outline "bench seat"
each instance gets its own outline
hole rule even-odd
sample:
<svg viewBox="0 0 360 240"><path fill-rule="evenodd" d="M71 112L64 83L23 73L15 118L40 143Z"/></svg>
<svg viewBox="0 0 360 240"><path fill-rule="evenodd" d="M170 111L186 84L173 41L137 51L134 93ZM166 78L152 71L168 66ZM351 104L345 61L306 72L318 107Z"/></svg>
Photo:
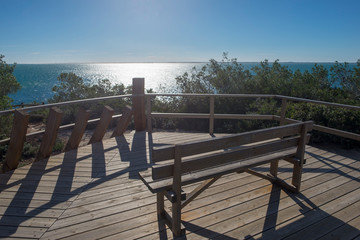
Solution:
<svg viewBox="0 0 360 240"><path fill-rule="evenodd" d="M249 168L250 168L264 164L269 163L272 161L295 157L296 151L298 149L294 147L280 152L276 152L252 158L245 159L240 161L222 165L204 170L195 171L182 175L181 179L182 185L186 185L201 181L231 173L236 172L245 172ZM141 179L144 183L149 189L153 193L158 193L164 191L171 190L173 182L173 178L171 177L155 180L152 177L150 171L139 173Z"/></svg>
<svg viewBox="0 0 360 240"><path fill-rule="evenodd" d="M181 209L187 205L222 176L231 173L239 173L246 172L278 184L294 192L300 192L302 170L304 162L305 146L308 143L310 135L307 133L312 130L313 122L301 122L292 124L265 129L258 130L216 138L209 139L152 149L152 158L153 165L148 171L139 173L140 178L152 193L156 193L157 197L157 209L158 217L164 220L172 231L175 237L185 234L185 229L181 223ZM293 173L291 185L277 177L278 167L279 160L286 160L293 164ZM270 175L266 175L255 171L251 168L270 163ZM185 194L182 190L182 186L198 182L200 183L191 193ZM171 216L165 209L164 201L166 196L172 204L171 211Z"/></svg>

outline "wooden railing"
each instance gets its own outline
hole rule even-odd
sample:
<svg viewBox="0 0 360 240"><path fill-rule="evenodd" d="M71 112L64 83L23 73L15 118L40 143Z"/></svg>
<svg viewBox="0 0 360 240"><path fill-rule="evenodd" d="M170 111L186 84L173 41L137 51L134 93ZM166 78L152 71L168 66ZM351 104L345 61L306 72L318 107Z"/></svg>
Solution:
<svg viewBox="0 0 360 240"><path fill-rule="evenodd" d="M18 109L0 111L0 116L14 114L14 122L10 138L6 139L0 140L0 144L9 144L6 156L6 162L3 168L4 171L15 169L19 162L24 142L27 137L33 137L39 135L43 135L43 137L37 159L49 157L52 151L58 131L72 128L73 130L65 149L66 150L77 148L88 123L98 123L89 143L101 141L112 119L120 119L111 137L117 136L122 134L126 129L133 115L134 121L134 126L136 131L148 130L148 132L152 132L152 118L184 118L205 119L209 119L209 133L214 134L214 119L221 119L271 120L279 121L280 125L299 121L286 118L286 114L288 102L302 102L349 109L356 111L360 110L360 106L354 106L313 100L277 95L251 94L166 94L162 93L150 94L144 94L144 78L133 79L133 94L129 95L122 95L79 100L34 106ZM223 114L215 113L215 101L219 98L230 98L277 99L281 101L281 107L280 116L276 115L240 114ZM89 112L84 110L79 111L77 115L74 123L60 126L62 115L62 111L57 107L97 102L108 100L119 100L125 98L132 99L132 108L128 107L123 109L123 114L113 115L114 111L109 106L105 106L100 118L93 119L89 120ZM209 98L209 113L161 113L152 111L151 100L157 97L186 97ZM45 129L37 132L27 134L27 130L29 121L29 116L28 112L51 108ZM355 133L340 130L318 125L314 125L315 130L355 140L360 142L360 135Z"/></svg>
<svg viewBox="0 0 360 240"><path fill-rule="evenodd" d="M315 104L347 109L360 111L360 106L355 106L321 101L298 98L279 95L248 94L146 94L147 100L147 112L151 114L147 114L148 127L148 131L152 131L151 124L151 118L184 118L205 119L209 119L209 132L211 135L214 131L214 119L218 119L265 120L275 120L280 122L280 124L299 122L298 120L290 119L286 118L286 114L288 103L289 101L310 103ZM238 98L269 98L281 100L281 112L280 116L276 115L267 115L245 114L217 114L214 112L215 98L225 98L223 97ZM151 109L151 103L150 99L156 97L205 97L210 98L210 108L209 113L153 113ZM314 130L358 141L360 141L360 134L353 133L340 130L319 125L314 125Z"/></svg>

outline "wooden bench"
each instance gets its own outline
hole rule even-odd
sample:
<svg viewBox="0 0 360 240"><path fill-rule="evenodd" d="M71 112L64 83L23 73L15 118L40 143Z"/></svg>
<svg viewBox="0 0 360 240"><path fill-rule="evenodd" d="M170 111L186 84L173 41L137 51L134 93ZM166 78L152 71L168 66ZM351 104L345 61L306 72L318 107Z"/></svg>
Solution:
<svg viewBox="0 0 360 240"><path fill-rule="evenodd" d="M152 160L154 164L151 170L151 174L146 172L140 173L140 177L152 193L157 193L157 211L159 219L164 219L172 231L175 237L185 234L185 229L181 222L181 209L185 206L223 175L236 172L238 173L247 172L269 180L295 192L299 192L304 161L305 146L309 140L309 136L308 132L312 130L313 122L304 122L248 132L222 137L158 148L152 150ZM293 163L292 185L285 182L277 177L278 165L278 161L282 159ZM270 175L265 175L250 169L270 162ZM198 182L204 181L190 193L186 195L182 192L181 186ZM166 197L172 202L172 215L168 214L164 207L164 197Z"/></svg>

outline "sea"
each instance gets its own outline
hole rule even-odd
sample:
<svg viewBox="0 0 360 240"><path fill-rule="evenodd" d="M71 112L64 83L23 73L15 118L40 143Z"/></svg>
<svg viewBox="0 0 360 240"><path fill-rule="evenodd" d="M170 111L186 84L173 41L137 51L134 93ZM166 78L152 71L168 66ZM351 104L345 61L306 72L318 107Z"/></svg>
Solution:
<svg viewBox="0 0 360 240"><path fill-rule="evenodd" d="M52 88L58 84L58 76L62 73L74 73L83 78L86 83L91 84L103 79L108 79L113 84L122 83L126 86L132 84L132 78L145 78L145 89L152 89L157 92L172 92L176 91L176 83L175 78L180 75L186 72L190 72L195 67L199 69L207 62L187 62L185 63L103 63L63 64L17 64L14 73L17 81L21 84L22 88L14 94L8 95L14 100L13 105L21 104L39 103L46 103L54 94ZM298 69L301 71L310 70L314 67L315 63L298 63L290 62L280 64L286 66L293 71ZM248 62L243 62L244 69L250 69L261 63ZM329 69L335 64L333 63L318 63ZM351 63L350 66L355 66L355 63Z"/></svg>

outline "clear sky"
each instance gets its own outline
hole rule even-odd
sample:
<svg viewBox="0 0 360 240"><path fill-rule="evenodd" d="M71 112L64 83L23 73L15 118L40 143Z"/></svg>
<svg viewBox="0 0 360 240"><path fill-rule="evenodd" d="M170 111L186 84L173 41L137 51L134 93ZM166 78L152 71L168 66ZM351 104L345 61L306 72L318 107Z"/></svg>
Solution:
<svg viewBox="0 0 360 240"><path fill-rule="evenodd" d="M220 60L223 52L228 52L230 57L234 57L241 61L257 61L267 60L294 61L330 62L339 61L356 62L360 57L360 0L178 0L0 0L0 54L4 54L6 63L57 63L80 62L156 62L179 61L206 61L212 58Z"/></svg>

